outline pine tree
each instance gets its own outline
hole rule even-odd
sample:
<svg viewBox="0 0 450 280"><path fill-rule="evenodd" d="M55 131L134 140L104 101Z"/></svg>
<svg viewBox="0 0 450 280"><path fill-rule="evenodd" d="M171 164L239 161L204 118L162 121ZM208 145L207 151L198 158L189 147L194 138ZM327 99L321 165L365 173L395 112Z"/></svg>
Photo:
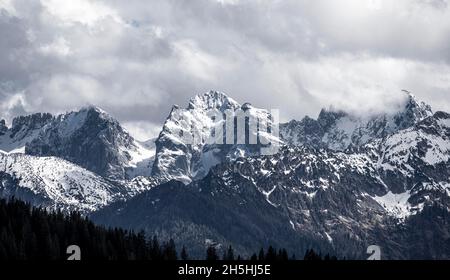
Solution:
<svg viewBox="0 0 450 280"><path fill-rule="evenodd" d="M316 253L313 249L309 249L311 250L307 250L304 257L304 260L322 260L322 259L321 255Z"/></svg>
<svg viewBox="0 0 450 280"><path fill-rule="evenodd" d="M267 253L265 257L265 261L270 261L268 262L276 261L277 257L277 254L275 249L271 246L269 246Z"/></svg>
<svg viewBox="0 0 450 280"><path fill-rule="evenodd" d="M286 250L287 249L282 248L284 249L280 249L278 254L277 259L280 261L288 261L289 259L288 254Z"/></svg>
<svg viewBox="0 0 450 280"><path fill-rule="evenodd" d="M189 259L187 251L185 247L185 246L182 247L181 256L181 260L185 261Z"/></svg>
<svg viewBox="0 0 450 280"><path fill-rule="evenodd" d="M167 260L172 261L177 260L177 254L174 240L172 239L170 239L170 241L164 244L163 249L163 260Z"/></svg>
<svg viewBox="0 0 450 280"><path fill-rule="evenodd" d="M224 253L224 257L223 260L232 261L234 261L235 257L234 256L234 249L233 251L232 246L229 246L228 250Z"/></svg>
<svg viewBox="0 0 450 280"><path fill-rule="evenodd" d="M150 250L150 258L153 260L161 260L162 258L161 248L158 240L156 236L156 234L151 241Z"/></svg>
<svg viewBox="0 0 450 280"><path fill-rule="evenodd" d="M264 250L262 247L259 252L258 259L260 261L264 261L265 259L265 255Z"/></svg>
<svg viewBox="0 0 450 280"><path fill-rule="evenodd" d="M209 246L207 249L206 256L206 260L211 261L215 261L219 260L219 258L217 254L216 249L214 246Z"/></svg>

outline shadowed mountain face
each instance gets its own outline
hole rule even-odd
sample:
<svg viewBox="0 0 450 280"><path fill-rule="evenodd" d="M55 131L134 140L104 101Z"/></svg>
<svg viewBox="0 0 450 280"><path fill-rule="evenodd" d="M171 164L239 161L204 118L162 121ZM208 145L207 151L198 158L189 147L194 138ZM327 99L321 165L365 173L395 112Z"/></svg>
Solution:
<svg viewBox="0 0 450 280"><path fill-rule="evenodd" d="M98 174L107 177L115 179L121 179L126 178L126 169L133 160L132 153L145 153L145 149L140 145L122 128L118 122L100 109L93 107L89 107L78 112L74 112L57 117L46 129L42 130L38 137L32 140L26 147L26 153L30 155L41 156L54 156L66 159Z"/></svg>
<svg viewBox="0 0 450 280"><path fill-rule="evenodd" d="M157 181L152 179L136 178L142 175L150 176L151 172L151 164L154 153L154 146L150 143L140 143L134 140L120 124L105 112L95 107L88 107L83 109L54 117L49 114L36 114L14 119L11 128L2 129L3 133L0 137L0 171L5 179L2 183L0 191L2 197L14 196L40 206L52 209L58 208L64 211L79 211L85 214L94 211L119 199L125 199L150 187Z"/></svg>
<svg viewBox="0 0 450 280"><path fill-rule="evenodd" d="M122 179L129 178L132 173L133 177L151 174L151 167L149 163L146 170L142 168L137 173L136 170L141 162L147 161L153 157L154 152L152 148L147 148L133 139L127 131L123 129L119 123L105 112L95 107L88 107L75 112L64 114L54 117L49 114L36 114L24 117L19 117L13 120L13 125L0 138L0 150L10 153L19 152L34 156L53 156L65 159L100 175L112 179ZM0 127L0 131L6 130Z"/></svg>
<svg viewBox="0 0 450 280"><path fill-rule="evenodd" d="M331 110L322 110L317 120L307 117L300 121L292 121L280 126L281 149L275 155L261 155L258 145L209 145L206 140L217 126L224 125L208 118L207 111L243 108L258 117L267 117L268 112L247 104L241 105L222 93L210 92L193 98L185 110L174 107L157 139L153 168L146 176L129 176L130 169L135 170L144 157L150 163L154 158L142 156L153 146L136 142L115 120L97 108L88 108L49 119L27 129L20 129L27 140L7 143L22 143L27 156L4 153L0 159L1 196L9 196L16 193L35 204L66 209L80 209L100 224L145 230L150 234L159 234L162 239L173 238L181 245L192 247L194 257L203 257L205 247L212 244L218 247L232 246L243 255L269 245L290 248L292 253L303 253L308 247L348 258L365 258L367 246L376 244L382 248L382 257L392 259L450 259L449 237L450 179L450 114L443 112L433 113L428 106L407 95L404 104L398 112L363 117ZM193 128L199 133L201 141L192 144L184 141L178 132ZM0 123L0 145L5 143L5 137L11 140L12 131Z"/></svg>

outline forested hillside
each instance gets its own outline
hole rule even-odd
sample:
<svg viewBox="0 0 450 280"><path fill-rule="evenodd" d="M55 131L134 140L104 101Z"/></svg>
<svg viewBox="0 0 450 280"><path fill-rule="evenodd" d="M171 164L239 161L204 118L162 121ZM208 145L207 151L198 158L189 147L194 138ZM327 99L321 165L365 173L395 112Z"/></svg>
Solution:
<svg viewBox="0 0 450 280"><path fill-rule="evenodd" d="M189 250L182 245L178 253L174 240L160 242L157 237L147 238L143 232L137 233L118 228L106 228L95 224L78 213L64 214L58 211L50 213L43 209L34 207L24 202L14 199L8 200L0 199L0 260L66 260L69 256L66 249L71 245L77 245L81 250L81 260L189 260ZM269 247L265 252L262 248L259 254L253 254L249 259L255 261L284 261L297 258L293 255L289 256L287 250ZM234 254L234 249L230 246L222 250L214 247L205 248L205 259L210 260L242 260L246 258ZM323 257L309 249L303 259L318 260ZM331 259L328 255L323 259Z"/></svg>

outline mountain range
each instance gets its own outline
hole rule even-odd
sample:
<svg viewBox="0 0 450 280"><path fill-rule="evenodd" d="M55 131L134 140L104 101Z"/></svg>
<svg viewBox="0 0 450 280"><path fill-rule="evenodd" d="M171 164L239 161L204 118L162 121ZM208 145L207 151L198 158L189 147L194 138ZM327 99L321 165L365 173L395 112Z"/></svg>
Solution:
<svg viewBox="0 0 450 280"><path fill-rule="evenodd" d="M37 206L66 211L77 210L101 224L145 231L193 248L192 256L203 257L205 246L226 247L231 244L242 256L270 245L287 248L298 255L310 248L342 257L359 259L367 257L366 248L370 245L380 245L384 259L450 259L450 113L433 112L431 107L404 92L404 102L397 111L362 116L340 110L323 109L317 119L306 117L300 121L294 120L279 125L279 135L272 141L281 145L277 153L268 155L261 152L262 144L235 143L219 144L207 141L225 124L223 120L211 119L208 114L212 109L224 115L227 110L241 110L258 119L271 119L269 110L255 108L250 103L240 104L223 93L212 91L193 97L185 108L173 107L157 138L143 143L136 140L113 118L101 109L93 106L56 116L41 113L15 118L10 128L0 120L0 196L21 198ZM195 143L187 142L183 132L194 130L197 134Z"/></svg>

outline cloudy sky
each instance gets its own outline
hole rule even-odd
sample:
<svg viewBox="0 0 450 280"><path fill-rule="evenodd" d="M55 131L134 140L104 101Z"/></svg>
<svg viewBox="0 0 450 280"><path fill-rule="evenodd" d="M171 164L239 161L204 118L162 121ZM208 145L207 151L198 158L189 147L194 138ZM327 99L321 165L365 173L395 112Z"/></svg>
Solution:
<svg viewBox="0 0 450 280"><path fill-rule="evenodd" d="M408 89L421 99L431 104L435 110L450 110L450 13L449 0L236 0L70 0L0 0L0 117L9 120L16 115L44 111L59 113L89 104L100 106L122 122L136 136L141 139L155 135L173 104L185 105L191 96L213 89L225 92L241 103L248 101L258 107L281 109L281 119L300 118L307 114L315 118L321 107L332 106L360 113L391 109L402 100L401 89Z"/></svg>

